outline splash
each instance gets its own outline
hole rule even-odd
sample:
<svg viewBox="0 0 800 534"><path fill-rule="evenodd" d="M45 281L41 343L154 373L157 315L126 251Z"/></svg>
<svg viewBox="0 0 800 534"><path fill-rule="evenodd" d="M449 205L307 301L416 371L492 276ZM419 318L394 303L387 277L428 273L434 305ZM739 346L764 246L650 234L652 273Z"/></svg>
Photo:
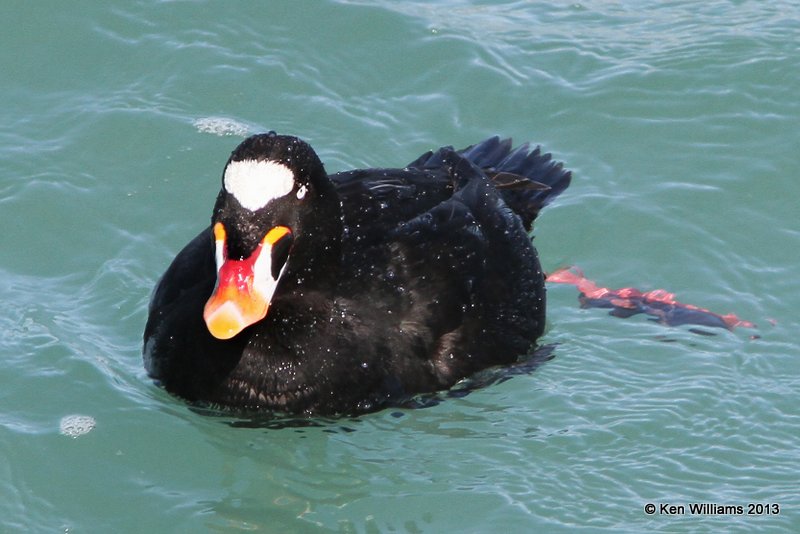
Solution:
<svg viewBox="0 0 800 534"><path fill-rule="evenodd" d="M611 289L599 286L591 280L587 279L579 268L573 266L557 270L546 277L547 281L553 283L562 283L576 286L580 292L579 299L582 308L611 308L610 315L625 318L642 313L652 317L660 323L671 326L690 325L724 328L730 330L738 327L755 328L755 324L741 319L734 314L720 315L694 305L677 302L674 294L661 289L644 292L634 288Z"/></svg>

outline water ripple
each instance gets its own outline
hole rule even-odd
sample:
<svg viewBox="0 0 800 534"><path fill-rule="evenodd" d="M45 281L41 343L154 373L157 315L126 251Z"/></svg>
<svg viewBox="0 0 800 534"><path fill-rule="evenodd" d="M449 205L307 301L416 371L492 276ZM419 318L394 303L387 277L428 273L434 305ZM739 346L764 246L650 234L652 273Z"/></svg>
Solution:
<svg viewBox="0 0 800 534"><path fill-rule="evenodd" d="M796 159L798 104L797 8L790 2L706 2L584 3L344 0L301 6L290 3L241 5L152 2L71 10L33 8L24 21L11 11L0 62L7 76L0 113L0 195L3 248L0 283L6 304L0 314L2 522L7 528L141 530L253 529L294 531L312 526L344 531L422 531L529 530L578 531L775 530L792 525L800 431L797 403L797 268ZM168 261L207 221L225 160L239 137L266 128L309 137L331 169L405 163L441 143L463 145L495 132L540 142L576 172L571 188L537 220L536 243L547 266L577 264L604 285L671 289L682 300L753 320L760 328L704 337L637 318L622 320L579 307L573 287L550 287L546 343L556 343L556 357L536 371L424 410L399 410L301 428L245 428L200 415L152 385L142 370L140 346L148 294ZM785 505L779 517L649 517L642 511L646 502L743 504L752 500ZM61 419L79 413L97 424L75 441L59 435Z"/></svg>

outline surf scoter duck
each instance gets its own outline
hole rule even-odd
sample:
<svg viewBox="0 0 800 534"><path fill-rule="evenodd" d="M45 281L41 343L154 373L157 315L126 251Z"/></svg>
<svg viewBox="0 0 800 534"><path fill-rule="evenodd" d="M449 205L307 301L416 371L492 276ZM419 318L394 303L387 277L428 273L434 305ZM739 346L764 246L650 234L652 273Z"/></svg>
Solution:
<svg viewBox="0 0 800 534"><path fill-rule="evenodd" d="M269 133L247 137L232 153L225 166L210 224L176 256L154 289L144 334L144 362L149 375L171 392L192 402L249 411L307 415L351 414L379 409L419 393L446 389L475 372L491 366L513 363L530 351L545 327L545 278L529 234L539 210L569 186L570 173L544 153L525 144L512 151L511 141L494 137L459 151L448 147L426 153L402 169L364 169L328 175L314 150L299 138Z"/></svg>

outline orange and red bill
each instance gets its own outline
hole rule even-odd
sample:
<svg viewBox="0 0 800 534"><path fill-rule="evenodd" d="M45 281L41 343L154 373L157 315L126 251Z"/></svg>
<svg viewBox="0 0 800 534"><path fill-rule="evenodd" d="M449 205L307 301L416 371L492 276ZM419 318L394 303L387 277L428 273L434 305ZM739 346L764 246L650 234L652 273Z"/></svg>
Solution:
<svg viewBox="0 0 800 534"><path fill-rule="evenodd" d="M291 231L286 226L276 226L269 231L249 257L240 259L227 258L226 233L224 226L219 222L214 225L217 271L217 282L213 292L204 309L204 319L210 333L215 337L223 340L232 338L247 327L261 320L266 316L281 275L286 267L285 262L278 270L277 276L273 276L273 247L284 238L291 238Z"/></svg>

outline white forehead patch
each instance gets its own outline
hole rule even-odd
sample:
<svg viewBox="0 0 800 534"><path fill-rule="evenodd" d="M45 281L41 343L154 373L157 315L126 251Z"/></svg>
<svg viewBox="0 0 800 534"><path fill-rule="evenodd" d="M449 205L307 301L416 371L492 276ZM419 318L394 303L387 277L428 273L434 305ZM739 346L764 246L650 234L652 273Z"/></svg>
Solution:
<svg viewBox="0 0 800 534"><path fill-rule="evenodd" d="M263 207L270 201L285 196L291 192L295 184L293 172L285 165L272 161L243 160L231 162L227 167L224 174L223 185L226 191L234 196L242 206L251 211L255 211Z"/></svg>

